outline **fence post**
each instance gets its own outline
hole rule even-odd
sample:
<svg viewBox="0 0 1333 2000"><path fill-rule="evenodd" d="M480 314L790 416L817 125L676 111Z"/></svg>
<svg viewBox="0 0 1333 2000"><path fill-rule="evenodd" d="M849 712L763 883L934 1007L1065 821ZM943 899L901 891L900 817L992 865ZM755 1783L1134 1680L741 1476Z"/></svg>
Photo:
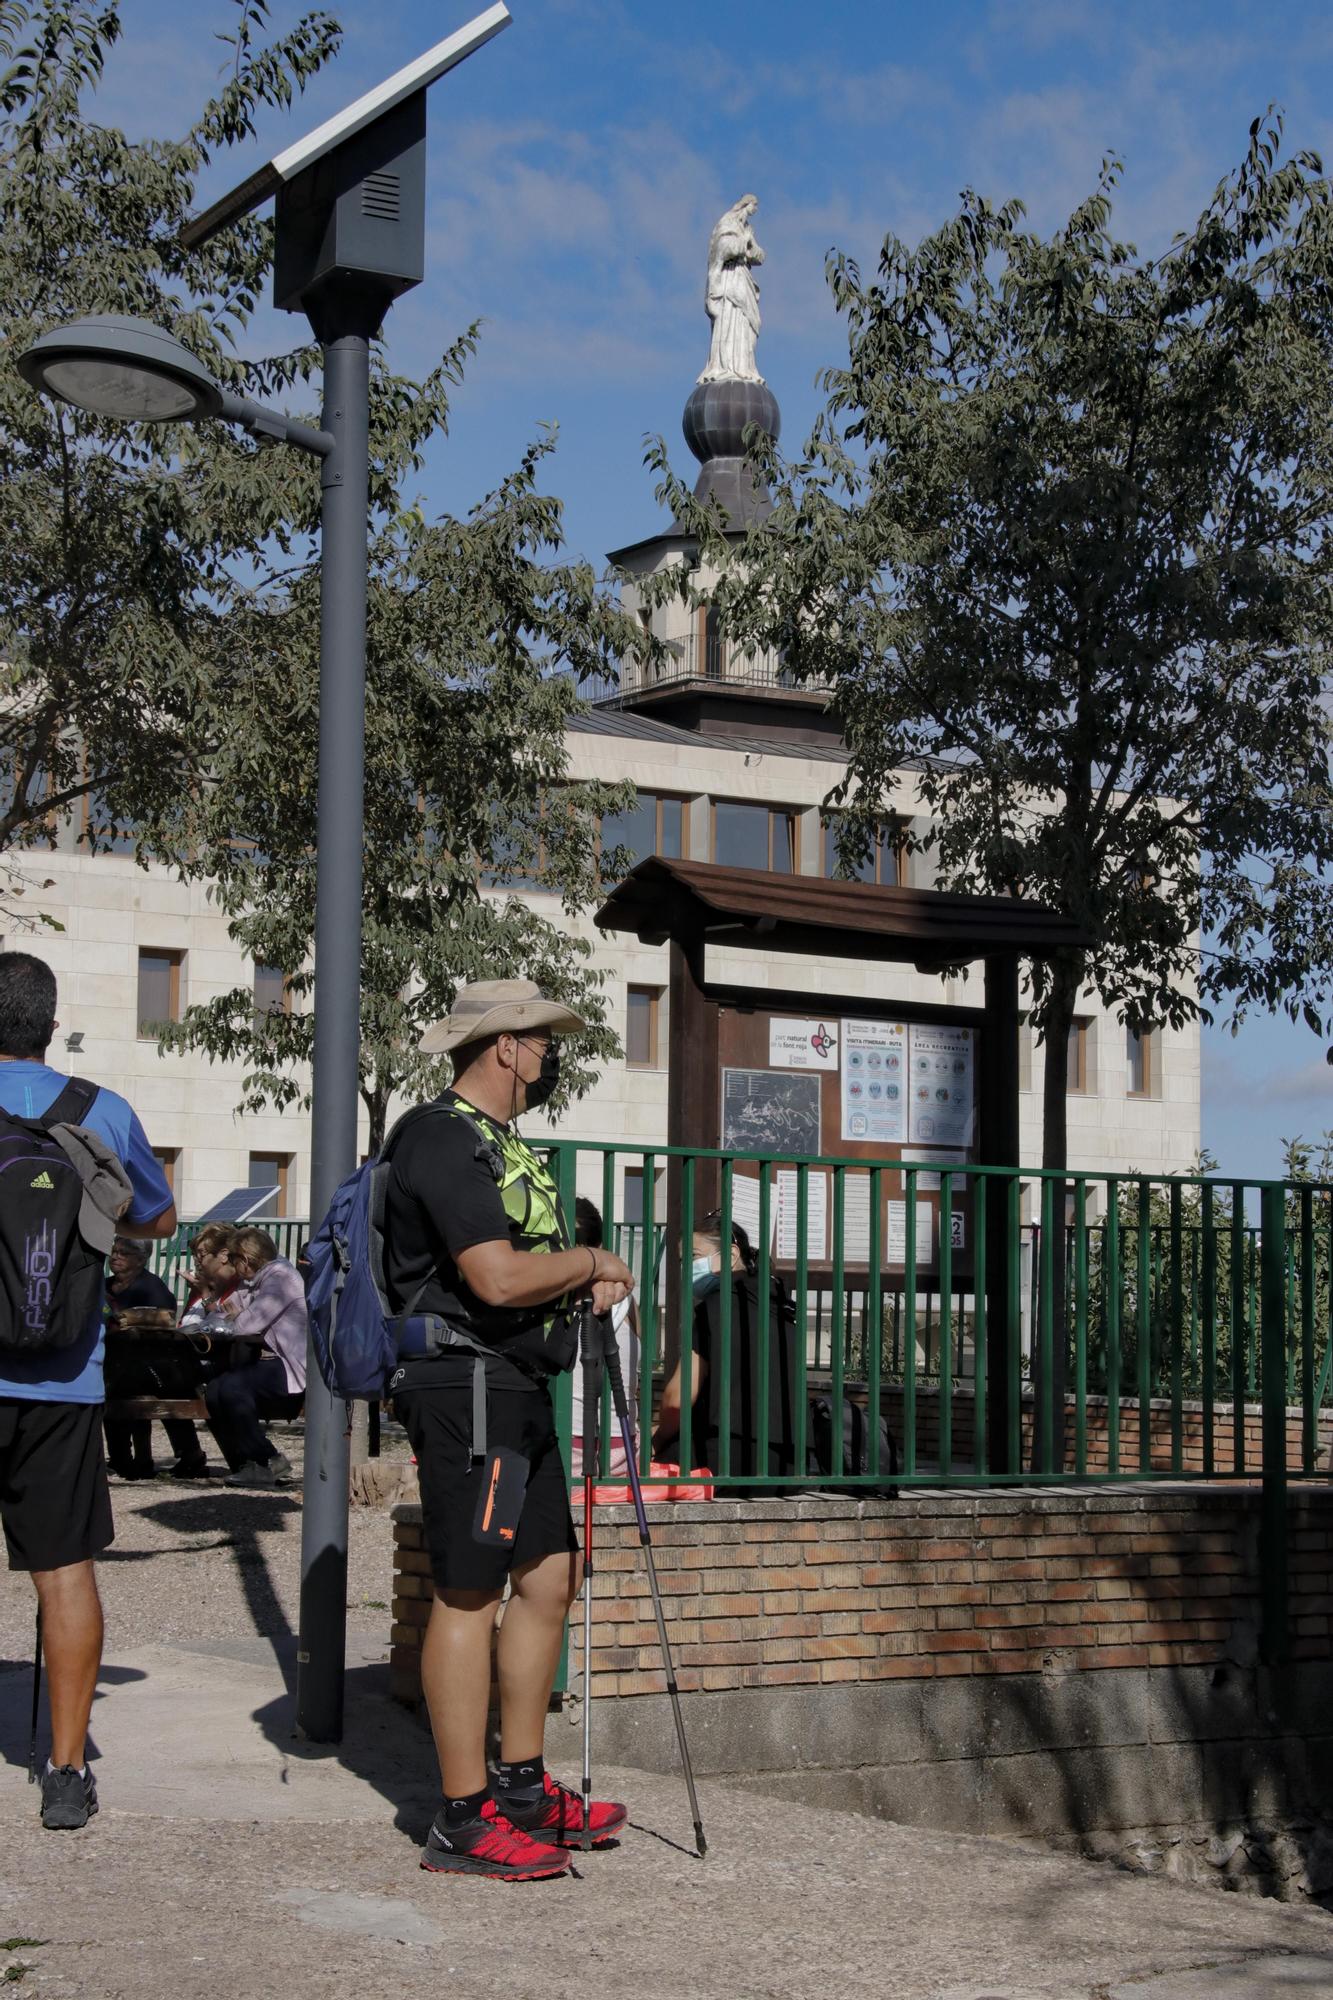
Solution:
<svg viewBox="0 0 1333 2000"><path fill-rule="evenodd" d="M1021 1322L1019 1308L1019 1272L1020 1266L1018 1180L995 1175L987 1192L985 1266L986 1290L988 1463L993 1472L1021 1471ZM1003 952L986 957L979 1132L981 1162L991 1167L1017 1169L1020 1163L1019 1128L1019 969L1016 954Z"/></svg>
<svg viewBox="0 0 1333 2000"><path fill-rule="evenodd" d="M1266 1185L1261 1192L1260 1271L1260 1384L1263 1443L1260 1536L1261 1596L1261 1654L1268 1664L1282 1664L1289 1656L1289 1616L1287 1562L1287 1485L1285 1291L1285 1190L1281 1184Z"/></svg>

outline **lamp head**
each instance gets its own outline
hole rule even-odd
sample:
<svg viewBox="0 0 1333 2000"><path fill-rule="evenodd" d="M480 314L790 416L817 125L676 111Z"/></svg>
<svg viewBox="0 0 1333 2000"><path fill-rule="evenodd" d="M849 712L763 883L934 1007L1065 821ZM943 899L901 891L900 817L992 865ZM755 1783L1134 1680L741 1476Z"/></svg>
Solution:
<svg viewBox="0 0 1333 2000"><path fill-rule="evenodd" d="M122 315L100 315L76 320L42 334L16 362L20 373L30 385L97 417L134 422L194 421L219 414L223 393L207 369L179 340L153 323Z"/></svg>

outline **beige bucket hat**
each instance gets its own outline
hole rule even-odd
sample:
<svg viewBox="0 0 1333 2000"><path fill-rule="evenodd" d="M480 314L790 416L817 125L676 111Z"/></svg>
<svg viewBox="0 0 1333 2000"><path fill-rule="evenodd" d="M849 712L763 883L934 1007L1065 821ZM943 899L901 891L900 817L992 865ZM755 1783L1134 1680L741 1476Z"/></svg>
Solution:
<svg viewBox="0 0 1333 2000"><path fill-rule="evenodd" d="M561 1034L582 1031L588 1024L564 1004L545 998L537 984L524 978L473 982L457 995L452 1012L426 1029L419 1045L423 1053L443 1053L490 1035L542 1028Z"/></svg>

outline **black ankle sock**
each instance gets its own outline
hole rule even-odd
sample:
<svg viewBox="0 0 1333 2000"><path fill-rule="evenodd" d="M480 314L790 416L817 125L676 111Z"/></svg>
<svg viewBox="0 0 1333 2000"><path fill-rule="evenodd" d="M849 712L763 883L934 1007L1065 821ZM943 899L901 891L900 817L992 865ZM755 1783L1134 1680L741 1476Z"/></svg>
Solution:
<svg viewBox="0 0 1333 2000"><path fill-rule="evenodd" d="M489 1788L485 1788L473 1794L459 1797L444 1796L443 1815L446 1826L457 1827L479 1817L483 1806L489 1795Z"/></svg>
<svg viewBox="0 0 1333 2000"><path fill-rule="evenodd" d="M498 1761L496 1768L496 1791L503 1798L533 1798L544 1790L545 1767L542 1756L512 1762Z"/></svg>

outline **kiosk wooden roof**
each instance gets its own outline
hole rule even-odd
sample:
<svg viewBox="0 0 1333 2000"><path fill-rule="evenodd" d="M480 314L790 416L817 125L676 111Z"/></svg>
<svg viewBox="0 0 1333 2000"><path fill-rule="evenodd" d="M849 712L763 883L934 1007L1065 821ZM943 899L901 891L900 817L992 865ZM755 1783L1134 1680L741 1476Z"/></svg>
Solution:
<svg viewBox="0 0 1333 2000"><path fill-rule="evenodd" d="M909 963L931 970L1010 952L1020 958L1043 958L1062 948L1085 948L1089 939L1070 919L1023 898L968 895L722 866L718 864L653 857L642 861L611 893L595 917L602 929L635 932L643 942L680 941L736 930L748 932L755 947L816 956L832 955Z"/></svg>

